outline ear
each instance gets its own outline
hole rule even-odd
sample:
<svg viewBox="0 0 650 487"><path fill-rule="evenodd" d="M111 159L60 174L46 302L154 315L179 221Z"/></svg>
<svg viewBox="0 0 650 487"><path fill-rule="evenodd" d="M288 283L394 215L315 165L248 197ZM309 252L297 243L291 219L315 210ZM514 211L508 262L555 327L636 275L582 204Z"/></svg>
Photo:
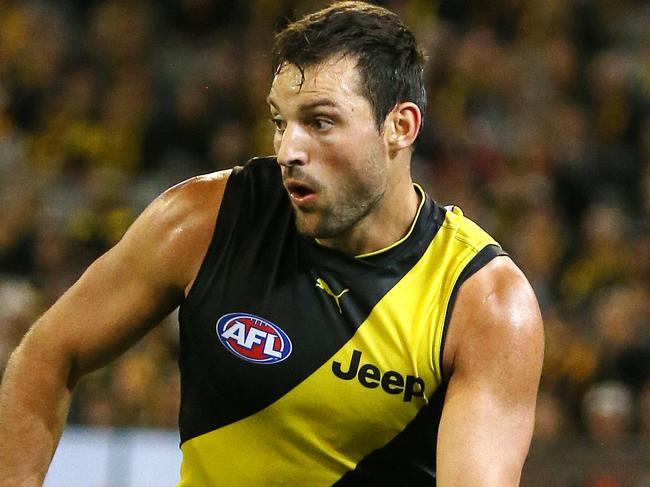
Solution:
<svg viewBox="0 0 650 487"><path fill-rule="evenodd" d="M417 105L411 102L403 102L396 105L387 116L385 124L385 132L386 142L390 151L395 151L410 147L413 145L418 135L422 121L420 110Z"/></svg>

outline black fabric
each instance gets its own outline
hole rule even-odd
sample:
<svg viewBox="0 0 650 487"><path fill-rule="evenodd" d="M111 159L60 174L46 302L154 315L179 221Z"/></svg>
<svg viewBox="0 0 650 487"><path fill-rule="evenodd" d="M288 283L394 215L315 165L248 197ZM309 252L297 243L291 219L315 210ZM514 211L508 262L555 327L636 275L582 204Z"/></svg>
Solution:
<svg viewBox="0 0 650 487"><path fill-rule="evenodd" d="M405 429L382 448L374 451L359 462L354 470L347 472L334 486L339 487L373 487L424 486L431 487L436 485L436 456L437 434L447 387L446 383L440 386L434 393L426 406L422 408L414 419Z"/></svg>
<svg viewBox="0 0 650 487"><path fill-rule="evenodd" d="M181 442L254 414L283 396L328 360L355 332L374 306L421 257L444 220L445 211L427 197L412 233L402 244L375 256L356 258L326 248L296 233L292 206L283 187L279 168L274 158L259 158L233 170L227 184L212 241L194 284L180 311L180 345L181 397L180 422ZM246 362L227 351L220 343L215 330L217 319L235 311L259 316L279 326L291 339L293 346L292 354L284 361L269 365ZM337 294L344 288L351 289L340 300L341 312L331 297L315 286L317 277L324 279Z"/></svg>

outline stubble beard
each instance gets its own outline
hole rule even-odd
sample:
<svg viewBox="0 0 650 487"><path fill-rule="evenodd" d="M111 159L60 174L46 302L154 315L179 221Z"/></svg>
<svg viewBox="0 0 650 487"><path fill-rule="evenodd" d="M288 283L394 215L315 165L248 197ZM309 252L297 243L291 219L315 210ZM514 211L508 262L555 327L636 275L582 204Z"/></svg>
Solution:
<svg viewBox="0 0 650 487"><path fill-rule="evenodd" d="M366 170L356 173L356 177L340 187L328 187L334 194L333 199L328 205L304 211L294 206L295 221L298 232L310 238L327 239L342 237L349 232L362 220L370 214L384 195L386 188L384 175L377 169L377 165L369 157Z"/></svg>
<svg viewBox="0 0 650 487"><path fill-rule="evenodd" d="M345 201L320 210L304 212L294 207L295 220L298 232L307 237L323 239L333 238L342 236L349 231L360 221L370 213L382 195L378 193L372 200L354 201L355 204L349 201ZM317 219L315 223L310 222L311 219Z"/></svg>

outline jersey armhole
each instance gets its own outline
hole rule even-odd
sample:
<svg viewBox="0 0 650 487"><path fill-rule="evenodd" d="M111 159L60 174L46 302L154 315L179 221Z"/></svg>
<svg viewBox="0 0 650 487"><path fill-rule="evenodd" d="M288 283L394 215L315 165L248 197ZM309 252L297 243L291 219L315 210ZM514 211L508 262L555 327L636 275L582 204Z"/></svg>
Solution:
<svg viewBox="0 0 650 487"><path fill-rule="evenodd" d="M239 205L239 199L242 193L240 189L243 183L241 175L242 167L237 165L232 170L226 182L222 199L216 218L214 229L207 249L193 283L179 308L179 321L183 321L184 317L194 309L201 299L203 291L207 288L207 282L212 279L209 270L212 262L219 258L218 249L226 245L232 234L231 230L234 226L238 217L237 209Z"/></svg>
<svg viewBox="0 0 650 487"><path fill-rule="evenodd" d="M489 263L493 258L501 256L509 256L499 245L493 244L489 244L478 252L465 267L454 284L446 311L442 333L439 355L439 362L440 372L443 383L449 379L446 373L443 360L445 344L451 317L459 289L463 283L479 270Z"/></svg>

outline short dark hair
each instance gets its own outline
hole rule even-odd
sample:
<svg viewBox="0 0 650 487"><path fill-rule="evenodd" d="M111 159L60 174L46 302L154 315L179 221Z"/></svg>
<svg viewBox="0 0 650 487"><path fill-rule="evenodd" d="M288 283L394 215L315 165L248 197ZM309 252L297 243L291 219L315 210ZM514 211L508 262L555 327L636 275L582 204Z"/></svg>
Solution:
<svg viewBox="0 0 650 487"><path fill-rule="evenodd" d="M272 53L272 65L274 74L278 73L286 62L296 65L303 74L306 67L317 65L334 55L356 56L363 91L372 108L377 128L381 133L386 115L400 102L410 101L416 104L424 116L426 105L426 96L423 77L425 55L418 47L413 35L396 14L382 7L359 1L347 1L335 3L288 25L276 35Z"/></svg>

